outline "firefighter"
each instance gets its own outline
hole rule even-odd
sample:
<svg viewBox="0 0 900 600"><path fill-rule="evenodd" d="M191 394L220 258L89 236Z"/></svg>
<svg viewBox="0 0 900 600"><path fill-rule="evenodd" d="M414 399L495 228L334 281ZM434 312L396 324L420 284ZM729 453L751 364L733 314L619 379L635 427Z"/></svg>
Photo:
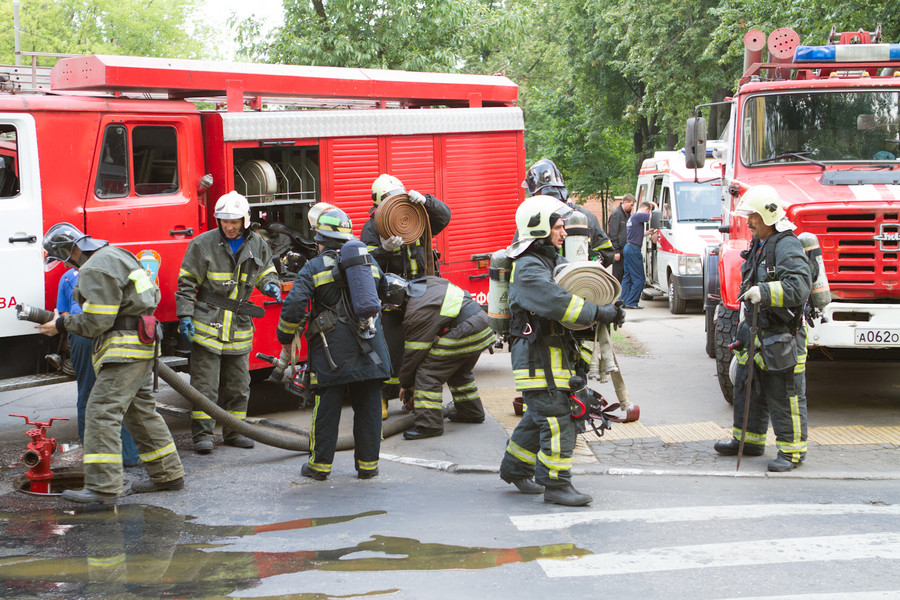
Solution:
<svg viewBox="0 0 900 600"><path fill-rule="evenodd" d="M332 208L319 215L314 239L321 253L302 267L284 303L277 331L278 340L290 355L295 334L302 332L305 322L310 322L306 332L311 386L315 395L314 417L310 433L310 458L300 471L303 476L322 481L330 474L337 442L342 403L346 395L354 411L355 468L360 479L377 477L381 435L380 400L381 382L390 376L389 358L379 318L375 319L375 328L370 337L361 330L348 299L348 286L339 264L339 251L346 241L353 238L351 220L341 209ZM384 294L385 282L380 269L373 261L372 270L380 294Z"/></svg>
<svg viewBox="0 0 900 600"><path fill-rule="evenodd" d="M469 293L440 277L429 276L408 282L393 274L387 274L388 290L385 302L403 314L402 329L404 352L398 375L402 399L411 398L415 416L414 427L404 432L404 439L413 440L438 436L443 433L442 391L444 382L448 384L454 403L454 410L447 415L451 421L461 423L483 423L485 415L472 371L484 349L491 345L494 337L485 312L471 297Z"/></svg>
<svg viewBox="0 0 900 600"><path fill-rule="evenodd" d="M191 385L209 399L216 401L231 414L240 419L246 418L250 384L249 355L252 345L253 328L252 317L264 315L263 309L249 302L248 298L255 287L268 296L280 300L280 283L273 264L271 252L265 241L249 229L250 217L248 200L234 190L217 199L214 213L219 228L200 234L188 244L178 277L176 295L176 312L179 319L179 331L192 342L190 365ZM213 452L214 421L208 414L194 410L191 423L193 447L199 455ZM223 440L226 445L250 449L255 442L240 434L223 428Z"/></svg>
<svg viewBox="0 0 900 600"><path fill-rule="evenodd" d="M561 323L586 326L596 323L623 323L624 311L616 305L596 305L568 292L553 281L554 267L567 261L558 254L566 235L564 221L572 212L572 208L550 196L538 195L525 200L516 211L518 239L506 250L513 263L509 288L511 357L516 389L521 392L527 409L508 443L500 468L501 478L527 494L544 494L545 501L570 506L581 506L591 503L592 497L576 491L571 482L571 470L576 431L569 402L569 378L577 373L584 376L589 363L579 360L579 343Z"/></svg>
<svg viewBox="0 0 900 600"><path fill-rule="evenodd" d="M528 189L531 195L546 195L556 198L571 208L580 212L587 218L590 237L588 252L590 260L600 260L604 266L609 266L614 263L615 250L613 244L593 213L585 208L569 201L569 194L561 174L553 161L546 159L540 159L529 168L522 186Z"/></svg>
<svg viewBox="0 0 900 600"><path fill-rule="evenodd" d="M80 274L74 297L82 306L82 313L59 317L38 327L41 333L48 335L72 333L94 339L93 364L97 376L86 407L84 441L84 487L80 490L65 490L61 497L75 502L114 505L123 486L123 474L121 433L123 421L136 442L140 457L151 480L133 483L132 490L137 493L184 489L184 471L169 429L155 409L151 376L158 346L156 322L152 315L160 299L160 293L137 258L127 251L86 235L69 223L59 223L48 229L43 241L47 264L59 262L78 269Z"/></svg>
<svg viewBox="0 0 900 600"><path fill-rule="evenodd" d="M807 403L805 391L805 375L807 331L802 316L810 293L812 278L808 261L801 243L793 232L795 225L788 220L777 192L769 186L762 185L745 192L734 213L747 215L748 228L753 235L750 247L743 252L741 295L744 304L743 317L738 326L736 356L738 361L734 385L734 427L732 439L715 443L715 450L722 455L736 455L740 444L747 393L748 369L755 369L749 400L750 404L743 453L750 456L764 455L767 429L770 418L776 438L777 458L768 464L768 471L780 472L793 470L804 460L807 450ZM751 334L751 312L758 309L756 337ZM757 348L753 365L748 364L748 348L752 342Z"/></svg>
<svg viewBox="0 0 900 600"><path fill-rule="evenodd" d="M373 215L381 202L397 195L406 194L411 202L422 205L427 213L432 237L436 236L448 225L451 218L451 209L431 194L422 194L414 190L407 191L400 180L388 174L382 174L372 182L372 206L369 219L362 228L360 238L385 273L394 273L408 281L425 275L426 250L431 245L426 233L413 243L405 245L399 235L385 240L379 236ZM396 376L403 353L402 316L387 310L383 315L383 327L391 358L392 376L383 387L382 418L387 418L388 398L396 398L398 394L398 382ZM435 276L440 274L435 260Z"/></svg>

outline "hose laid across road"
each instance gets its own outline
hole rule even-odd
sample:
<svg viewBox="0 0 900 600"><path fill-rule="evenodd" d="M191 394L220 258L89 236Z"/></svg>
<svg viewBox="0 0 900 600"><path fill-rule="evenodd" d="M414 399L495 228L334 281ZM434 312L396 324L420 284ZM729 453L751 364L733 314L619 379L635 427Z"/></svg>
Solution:
<svg viewBox="0 0 900 600"><path fill-rule="evenodd" d="M306 452L310 450L308 432L300 430L296 433L250 423L236 417L223 409L216 403L203 395L163 362L157 361L159 376L198 410L207 414L224 427L263 444L291 451ZM382 423L382 435L386 438L411 428L414 423L414 414L394 415ZM347 450L354 448L354 440L351 433L338 437L336 450Z"/></svg>

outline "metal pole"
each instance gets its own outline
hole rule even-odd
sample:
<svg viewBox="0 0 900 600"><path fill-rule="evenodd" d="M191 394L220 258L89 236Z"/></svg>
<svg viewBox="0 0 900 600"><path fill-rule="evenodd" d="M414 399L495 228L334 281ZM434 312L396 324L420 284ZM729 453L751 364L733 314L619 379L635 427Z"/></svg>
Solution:
<svg viewBox="0 0 900 600"><path fill-rule="evenodd" d="M748 369L747 385L740 441L737 456L737 460L736 471L739 470L745 443L746 430L749 418L749 410L751 398L753 377L756 349L755 345L758 328L758 322L759 304L753 304L752 312L750 336L750 346L747 359Z"/></svg>
<svg viewBox="0 0 900 600"><path fill-rule="evenodd" d="M20 66L21 64L20 26L19 13L19 0L14 0L13 4L14 20L14 39L15 61L15 66Z"/></svg>

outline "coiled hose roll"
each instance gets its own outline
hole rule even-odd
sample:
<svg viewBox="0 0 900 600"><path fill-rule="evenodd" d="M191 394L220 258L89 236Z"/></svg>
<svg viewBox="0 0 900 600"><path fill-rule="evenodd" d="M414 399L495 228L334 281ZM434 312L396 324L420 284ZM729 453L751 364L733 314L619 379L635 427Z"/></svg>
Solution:
<svg viewBox="0 0 900 600"><path fill-rule="evenodd" d="M412 203L407 194L397 194L381 202L373 215L376 231L381 238L386 239L395 236L401 237L404 245L413 244L425 235L426 242L424 250L425 258L425 275L434 275L434 259L431 243L432 236L430 222L428 214L423 205Z"/></svg>
<svg viewBox="0 0 900 600"><path fill-rule="evenodd" d="M246 422L229 413L195 389L162 361L157 361L159 376L198 410L207 414L216 420L222 426L263 444L291 451L306 452L310 450L308 432L302 431L293 433ZM414 425L414 414L394 415L382 423L382 436L388 437L409 429ZM338 437L336 450L347 450L354 448L354 440L351 433Z"/></svg>

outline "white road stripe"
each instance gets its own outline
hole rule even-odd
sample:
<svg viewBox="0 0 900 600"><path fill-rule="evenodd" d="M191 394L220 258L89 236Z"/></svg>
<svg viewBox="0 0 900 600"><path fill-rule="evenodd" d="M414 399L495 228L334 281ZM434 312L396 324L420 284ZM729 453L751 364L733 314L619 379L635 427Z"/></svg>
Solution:
<svg viewBox="0 0 900 600"><path fill-rule="evenodd" d="M747 597L724 599L719 600L895 600L900 597L900 590L891 590L889 591L882 591L827 593L798 594L758 597Z"/></svg>
<svg viewBox="0 0 900 600"><path fill-rule="evenodd" d="M584 524L599 523L639 522L654 523L685 522L745 519L765 519L784 516L808 515L813 516L844 514L882 515L891 516L900 515L900 505L842 504L756 504L752 505L706 506L655 509L641 509L610 511L593 511L558 513L527 516L511 516L510 520L520 530L526 531L537 530L555 530Z"/></svg>
<svg viewBox="0 0 900 600"><path fill-rule="evenodd" d="M877 559L900 560L900 533L886 533L763 540L660 548L589 555L571 560L538 559L539 563L548 577L568 577L607 576L649 572L811 562L824 561L828 562Z"/></svg>

